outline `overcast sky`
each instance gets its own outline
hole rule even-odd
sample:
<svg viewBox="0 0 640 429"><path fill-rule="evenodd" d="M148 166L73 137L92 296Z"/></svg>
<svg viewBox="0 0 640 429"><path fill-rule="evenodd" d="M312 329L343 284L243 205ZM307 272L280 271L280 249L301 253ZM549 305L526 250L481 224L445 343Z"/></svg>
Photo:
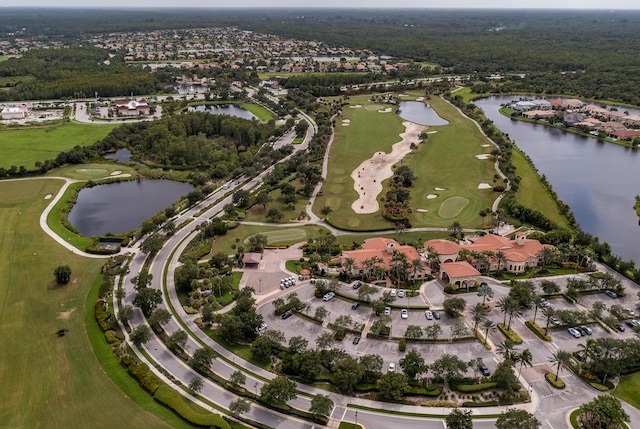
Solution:
<svg viewBox="0 0 640 429"><path fill-rule="evenodd" d="M105 7L112 8L135 7L149 7L153 8L164 7L208 7L212 8L235 7L324 7L328 8L347 7L398 8L444 8L520 8L575 9L640 9L640 0L611 0L607 1L595 0L539 0L531 2L520 2L512 0L446 0L442 1L426 0L273 0L109 0L105 1L91 0L0 0L0 6L66 7Z"/></svg>

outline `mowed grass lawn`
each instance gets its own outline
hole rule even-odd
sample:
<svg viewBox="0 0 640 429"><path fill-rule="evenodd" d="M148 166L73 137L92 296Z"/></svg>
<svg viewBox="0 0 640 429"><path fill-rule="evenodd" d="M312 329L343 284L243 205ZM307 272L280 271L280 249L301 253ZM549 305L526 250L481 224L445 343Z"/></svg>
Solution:
<svg viewBox="0 0 640 429"><path fill-rule="evenodd" d="M245 225L241 224L230 230L223 236L217 237L213 246L213 253L222 252L226 254L232 254L237 251L231 246L244 246L246 252L246 241L250 236L258 234L266 234L269 245L293 244L315 238L327 233L326 229L320 226L314 225L304 225L289 227L279 227L275 225L273 227L256 225Z"/></svg>
<svg viewBox="0 0 640 429"><path fill-rule="evenodd" d="M72 149L76 145L87 146L101 140L116 126L73 123L43 128L32 128L5 130L0 131L0 152L2 156L0 160L0 167L9 168L14 165L18 167L24 166L28 169L32 169L37 161L44 161L48 159L55 159L60 152Z"/></svg>
<svg viewBox="0 0 640 429"><path fill-rule="evenodd" d="M481 227L481 218L478 214L481 210L491 206L497 195L491 189L479 190L478 185L483 182L493 185L494 159L477 159L476 155L489 154L493 147L482 147L489 143L472 121L464 117L450 104L435 97L430 103L440 116L449 121L449 125L428 127L428 132L435 132L411 154L405 157L405 161L418 177L411 189L411 206L414 210L409 219L414 227L448 227L455 219L465 227ZM356 214L351 208L351 204L357 197L350 174L361 162L381 150L389 152L393 143L399 141L399 133L403 131L402 118L392 113L379 113L377 109L384 109L387 105L375 104L368 101L369 95L350 98L350 105L361 104L363 108L345 107L336 127L336 136L330 152L328 175L322 189L323 195L316 200L313 211L317 213L327 204L334 210L329 216L332 222L338 226L350 229L378 229L394 227L391 223L384 220L381 215L382 207L378 213L364 215ZM342 119L349 119L351 124L347 127L342 125ZM414 92L406 100L420 96L420 93ZM426 199L432 193L436 198ZM415 209L428 210L420 213Z"/></svg>
<svg viewBox="0 0 640 429"><path fill-rule="evenodd" d="M2 254L0 261L0 342L2 346L0 377L2 388L0 395L0 426L8 428L111 428L116 427L157 428L170 427L154 415L139 407L120 390L102 370L91 347L85 327L85 302L90 287L97 275L103 261L79 257L63 249L39 228L39 216L49 201L43 198L48 194L56 194L61 185L59 180L0 181L0 247ZM56 288L52 272L56 266L68 264L73 271L71 284ZM69 330L63 338L56 337L56 331L62 328Z"/></svg>
<svg viewBox="0 0 640 429"><path fill-rule="evenodd" d="M636 408L640 408L640 371L621 377L620 382L613 392L615 396Z"/></svg>

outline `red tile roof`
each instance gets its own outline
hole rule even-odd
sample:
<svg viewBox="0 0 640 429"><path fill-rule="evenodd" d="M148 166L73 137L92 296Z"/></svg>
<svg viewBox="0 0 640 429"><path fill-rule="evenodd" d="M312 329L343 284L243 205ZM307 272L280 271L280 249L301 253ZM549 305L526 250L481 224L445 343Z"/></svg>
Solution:
<svg viewBox="0 0 640 429"><path fill-rule="evenodd" d="M449 277L452 278L471 277L480 275L480 272L473 267L472 265L465 261L461 261L457 262L452 262L442 263L440 266L441 271L446 272Z"/></svg>

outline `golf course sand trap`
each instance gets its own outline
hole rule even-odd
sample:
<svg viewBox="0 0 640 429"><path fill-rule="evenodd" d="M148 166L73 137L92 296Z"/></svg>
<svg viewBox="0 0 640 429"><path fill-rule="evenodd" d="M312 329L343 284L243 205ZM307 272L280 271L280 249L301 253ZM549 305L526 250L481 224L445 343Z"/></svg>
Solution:
<svg viewBox="0 0 640 429"><path fill-rule="evenodd" d="M427 209L416 209L417 212L426 213L430 210Z"/></svg>
<svg viewBox="0 0 640 429"><path fill-rule="evenodd" d="M109 175L113 176L118 175L122 173L122 171L118 170L114 171Z"/></svg>
<svg viewBox="0 0 640 429"><path fill-rule="evenodd" d="M438 197L438 195L434 194L429 194L425 197L428 199L434 199Z"/></svg>
<svg viewBox="0 0 640 429"><path fill-rule="evenodd" d="M486 183L480 183L477 188L478 189L489 189L493 187L490 184Z"/></svg>
<svg viewBox="0 0 640 429"><path fill-rule="evenodd" d="M483 144L482 147L489 147L492 145L488 144Z"/></svg>
<svg viewBox="0 0 640 429"><path fill-rule="evenodd" d="M388 113L392 112L392 108L384 108L386 109L378 110L379 113Z"/></svg>
<svg viewBox="0 0 640 429"><path fill-rule="evenodd" d="M441 188L438 187L434 188L434 190L439 191L444 191L447 189L445 188Z"/></svg>
<svg viewBox="0 0 640 429"><path fill-rule="evenodd" d="M359 104L354 105L348 106L351 108L360 108L363 106Z"/></svg>
<svg viewBox="0 0 640 429"><path fill-rule="evenodd" d="M382 181L392 176L393 172L391 167L411 152L411 143L417 144L421 143L420 134L427 127L406 121L402 123L405 127L405 131L399 135L402 140L392 145L391 153L377 152L370 158L361 163L351 174L354 181L354 188L360 197L354 201L351 207L356 213L360 214L373 213L379 210L378 196L382 190Z"/></svg>
<svg viewBox="0 0 640 429"><path fill-rule="evenodd" d="M423 101L424 99L424 97L419 97L414 100L416 101Z"/></svg>
<svg viewBox="0 0 640 429"><path fill-rule="evenodd" d="M43 198L46 200L48 200L52 198L52 194L48 194Z"/></svg>
<svg viewBox="0 0 640 429"><path fill-rule="evenodd" d="M491 156L488 154L478 154L480 155L475 155L476 158L482 160L488 159Z"/></svg>

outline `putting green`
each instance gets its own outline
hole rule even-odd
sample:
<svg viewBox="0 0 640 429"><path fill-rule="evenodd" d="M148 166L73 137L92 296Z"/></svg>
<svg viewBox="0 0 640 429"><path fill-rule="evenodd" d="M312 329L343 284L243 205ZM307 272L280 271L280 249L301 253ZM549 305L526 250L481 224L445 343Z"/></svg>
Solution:
<svg viewBox="0 0 640 429"><path fill-rule="evenodd" d="M293 243L307 238L307 233L304 229L296 228L288 228L279 230L264 232L260 234L267 236L267 244L288 243ZM245 239L244 242L246 244L251 236Z"/></svg>
<svg viewBox="0 0 640 429"><path fill-rule="evenodd" d="M454 196L446 199L440 206L438 211L438 215L443 218L453 218L459 215L462 211L469 203L469 199L461 196Z"/></svg>

